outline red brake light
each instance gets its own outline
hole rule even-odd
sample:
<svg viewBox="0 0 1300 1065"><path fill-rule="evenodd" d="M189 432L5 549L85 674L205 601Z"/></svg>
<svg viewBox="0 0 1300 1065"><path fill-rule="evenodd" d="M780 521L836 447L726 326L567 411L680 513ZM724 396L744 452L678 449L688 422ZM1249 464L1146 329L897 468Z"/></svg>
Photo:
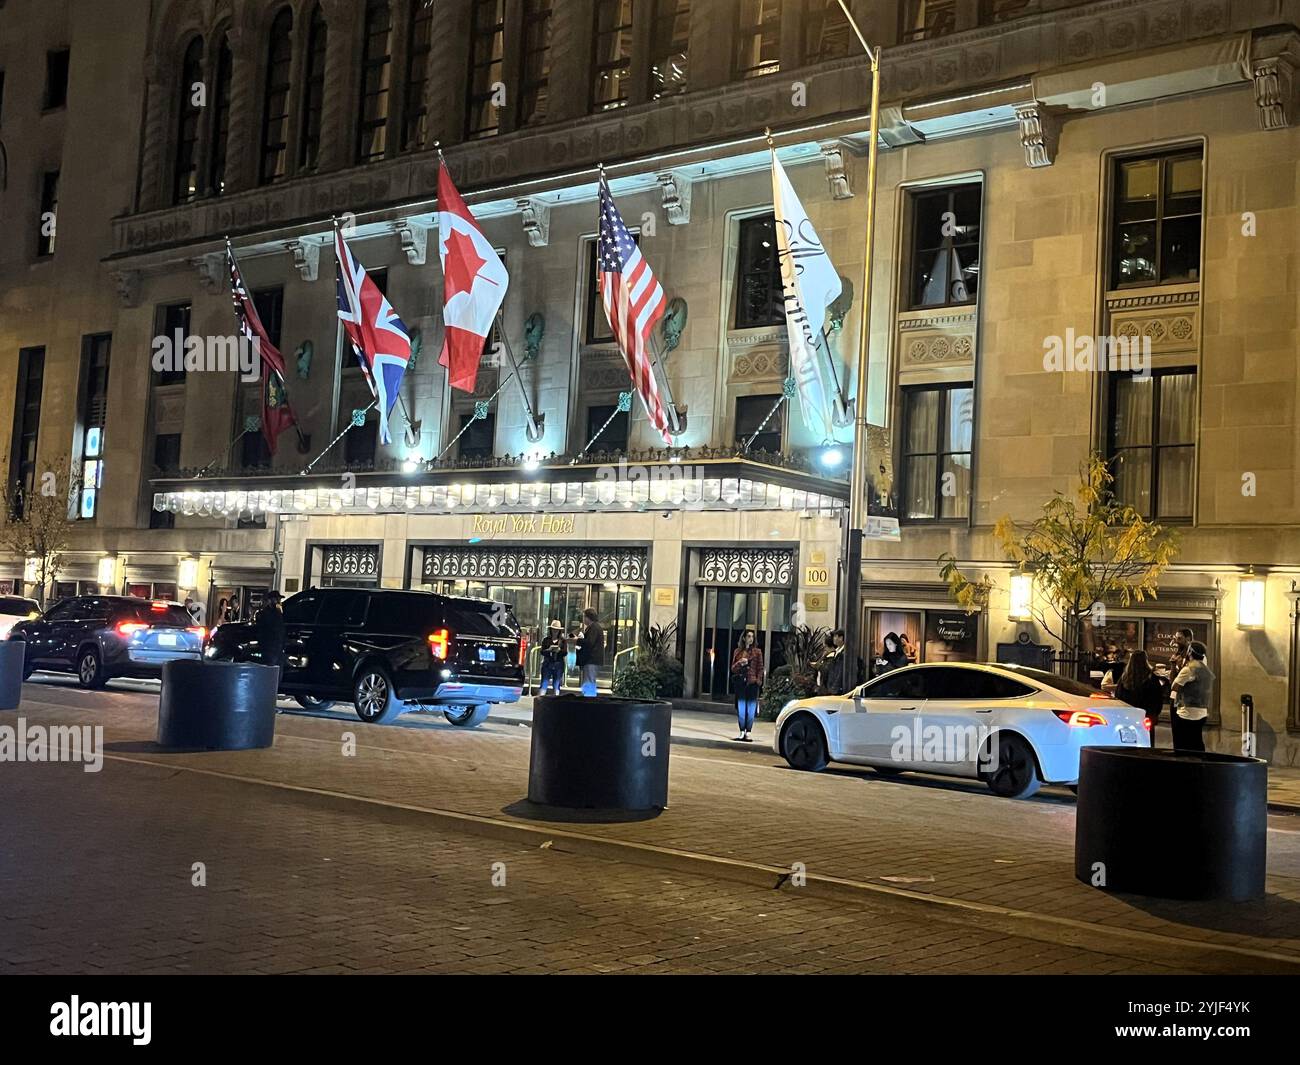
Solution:
<svg viewBox="0 0 1300 1065"><path fill-rule="evenodd" d="M449 629L443 628L427 636L433 654L437 659L447 660L451 636Z"/></svg>
<svg viewBox="0 0 1300 1065"><path fill-rule="evenodd" d="M117 633L124 637L129 637L132 633L150 628L147 624L136 622L119 622L115 628Z"/></svg>
<svg viewBox="0 0 1300 1065"><path fill-rule="evenodd" d="M1148 733L1153 730L1153 723L1151 717L1144 717L1143 722L1144 727Z"/></svg>
<svg viewBox="0 0 1300 1065"><path fill-rule="evenodd" d="M155 612L163 612L167 610L169 605L168 603L161 601L155 601L151 603L151 610Z"/></svg>
<svg viewBox="0 0 1300 1065"><path fill-rule="evenodd" d="M1061 721L1073 727L1088 727L1107 724L1106 720L1102 715L1089 711L1078 711L1058 710L1053 712Z"/></svg>
<svg viewBox="0 0 1300 1065"><path fill-rule="evenodd" d="M198 636L201 641L205 639L207 634L206 628L202 626L194 626L189 628L186 630Z"/></svg>
<svg viewBox="0 0 1300 1065"><path fill-rule="evenodd" d="M526 659L529 643L527 633L521 634L519 659L518 663L521 667L526 665Z"/></svg>

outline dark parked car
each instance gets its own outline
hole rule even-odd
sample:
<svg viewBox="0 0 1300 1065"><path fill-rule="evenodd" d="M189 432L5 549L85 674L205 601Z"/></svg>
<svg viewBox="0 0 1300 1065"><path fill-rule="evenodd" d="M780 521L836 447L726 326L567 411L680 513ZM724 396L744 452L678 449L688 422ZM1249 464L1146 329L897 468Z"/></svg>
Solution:
<svg viewBox="0 0 1300 1065"><path fill-rule="evenodd" d="M205 634L180 603L145 600L121 595L75 596L56 603L41 617L16 623L10 631L8 639L25 641L24 679L37 669L76 674L83 688L101 688L111 677L160 677L163 663L177 659L199 660L202 656Z"/></svg>
<svg viewBox="0 0 1300 1065"><path fill-rule="evenodd" d="M364 722L387 724L407 710L440 708L452 724L470 726L485 721L491 704L518 701L523 687L521 628L508 606L489 600L414 591L333 588L305 590L284 600L285 645L280 690L311 710L349 699ZM206 655L219 660L260 661L256 623L235 623L214 628Z"/></svg>

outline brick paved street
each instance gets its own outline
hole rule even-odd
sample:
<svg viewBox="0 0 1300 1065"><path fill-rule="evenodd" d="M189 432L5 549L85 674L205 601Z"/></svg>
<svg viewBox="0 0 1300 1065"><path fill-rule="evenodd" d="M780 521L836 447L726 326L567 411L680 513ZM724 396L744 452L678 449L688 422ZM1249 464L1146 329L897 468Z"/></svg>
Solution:
<svg viewBox="0 0 1300 1065"><path fill-rule="evenodd" d="M525 801L528 729L495 722L470 732L443 726L440 718L405 718L399 727L282 714L273 750L241 753L169 754L154 748L156 697L122 690L86 694L60 680L28 684L21 711L0 714L0 722L103 723L107 749L103 772L91 775L72 765L0 764L0 798L7 812L0 842L0 972L157 971L954 972L1299 972L1300 964L1300 818L1271 816L1269 898L1258 904L1216 907L1109 896L1077 883L1072 875L1074 805L1065 792L1020 803L993 798L982 787L918 777L887 781L866 770L797 775L761 749L741 753L674 746L670 809L656 818L623 823L547 822ZM795 862L807 867L808 886L773 889ZM206 887L190 885L195 862L205 865ZM356 755L343 754L343 733L356 736Z"/></svg>

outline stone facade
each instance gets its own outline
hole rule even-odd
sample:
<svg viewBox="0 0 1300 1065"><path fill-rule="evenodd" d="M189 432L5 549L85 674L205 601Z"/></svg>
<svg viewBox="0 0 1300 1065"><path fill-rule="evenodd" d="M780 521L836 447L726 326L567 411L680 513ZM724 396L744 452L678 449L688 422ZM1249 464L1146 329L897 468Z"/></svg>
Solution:
<svg viewBox="0 0 1300 1065"><path fill-rule="evenodd" d="M112 333L104 482L96 519L78 524L74 563L114 557L116 581L200 558L200 589L243 578L309 582L312 543L382 541L382 584L408 583L411 542L461 542L473 534L473 517L445 514L302 514L302 521L239 529L238 514L177 514L174 528L149 528L155 493L183 491L186 479L153 471L156 436L179 433L181 469L210 472L202 487L337 486L341 445L305 480L297 474L369 399L349 356L336 366L330 215L354 215L356 256L387 275L387 294L424 346L403 394L419 442L395 410L393 440L359 482L393 484L403 458L434 459L454 437L463 415L505 383L508 369L486 366L477 396L451 395L435 357L441 338L434 140L513 278L503 321L516 356L525 354L525 321L545 318L539 345L520 375L545 434L529 441L523 395L508 382L493 403L497 454L575 455L587 441L589 406L613 404L628 382L615 349L586 339L588 242L595 232L595 165L605 163L621 210L669 295L689 308L680 343L664 360L675 400L689 412L681 446L726 449L734 442L737 398L778 394L789 368L782 328L734 328L739 222L772 209L762 130L771 127L794 186L854 298L831 342L851 396L861 310L869 69L857 50L810 55L811 2L781 4L777 75L733 78L738 28L730 2L692 3L687 93L654 101L648 88L652 3L634 2L628 106L591 113L593 0L555 4L547 121L520 127L512 98L522 0L505 0L505 107L498 136L465 140L468 3L440 4L424 101L429 115L425 147L403 152L395 135L381 160L354 165L364 3L323 0L328 39L318 162L297 165L311 3L295 1L287 181L257 184L267 30L283 4L262 0L170 0L121 12L83 0L12 0L0 9L1 135L7 167L0 208L19 238L0 247L0 417L11 418L19 349L46 348L39 445L42 462L69 453L75 436L82 336ZM1295 580L1300 579L1297 318L1300 313L1297 94L1300 3L1263 0L1043 0L996 20L1000 7L961 0L951 33L906 40L902 5L854 2L866 37L885 46L867 417L892 433L891 467L900 470L903 390L946 382L974 388L974 448L968 519L904 523L900 540L868 543L863 610L939 610L945 601L934 561L945 550L1007 587L991 532L1000 515L1029 519L1109 437L1105 374L1044 372L1044 338L1075 334L1150 337L1154 367L1196 369L1195 505L1159 607L1133 616L1205 622L1221 679L1217 746L1233 748L1237 694L1254 693L1265 755L1300 764ZM287 381L308 448L286 433L270 470L253 475L225 456L248 411L232 374L193 374L185 385L150 386L149 354L160 305L189 302L193 334L229 335L232 318L221 251L230 236L251 289L283 289L283 348L290 363L305 340L315 349L310 374ZM798 545L800 563L792 593L815 625L835 619L836 517L774 510L576 514L576 543L651 542L646 619L680 622L684 641L696 640L690 553L703 544ZM1114 159L1175 146L1196 147L1204 160L1200 260L1194 283L1107 290ZM960 181L981 190L979 299L953 307L912 309L908 293L915 194ZM234 57L224 191L173 204L181 55L202 36L206 80L223 39ZM1002 591L978 620L979 655L991 658L1020 634L1050 643L1032 624L1010 621ZM42 173L61 171L56 255L34 259ZM67 46L73 55L68 108L43 112L44 52ZM1237 629L1238 578L1249 564L1267 577L1265 627ZM393 124L401 128L411 3L394 0ZM784 409L784 448L796 463L816 456L823 434L805 428L796 406ZM843 499L843 483L801 472L797 487ZM199 117L199 172L209 172L213 111ZM829 584L807 584L810 557L830 556ZM638 409L628 448L657 446Z"/></svg>

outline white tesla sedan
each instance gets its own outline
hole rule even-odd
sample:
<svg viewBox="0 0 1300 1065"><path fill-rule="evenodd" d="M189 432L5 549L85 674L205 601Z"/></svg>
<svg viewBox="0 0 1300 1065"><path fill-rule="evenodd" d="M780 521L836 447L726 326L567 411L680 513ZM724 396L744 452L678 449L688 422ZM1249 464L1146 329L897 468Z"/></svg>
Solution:
<svg viewBox="0 0 1300 1065"><path fill-rule="evenodd" d="M911 770L983 780L997 796L1027 798L1044 783L1077 784L1082 746L1150 746L1151 723L1144 712L1070 679L1023 666L968 663L909 665L880 676L842 696L821 696L792 701L783 708L776 721L774 748L795 769L819 771L831 761L871 766L887 774Z"/></svg>

